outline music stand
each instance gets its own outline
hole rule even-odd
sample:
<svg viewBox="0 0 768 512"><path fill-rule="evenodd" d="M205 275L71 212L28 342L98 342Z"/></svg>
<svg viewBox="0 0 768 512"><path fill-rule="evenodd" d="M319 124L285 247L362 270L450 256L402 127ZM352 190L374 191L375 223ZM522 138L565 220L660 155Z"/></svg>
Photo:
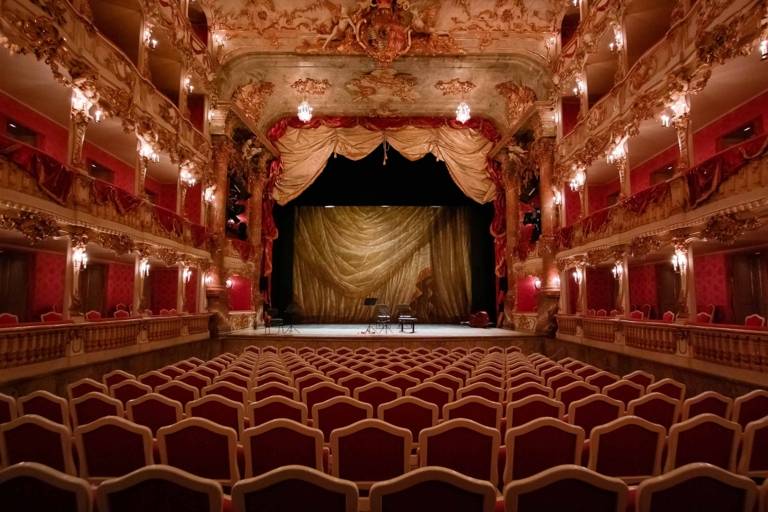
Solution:
<svg viewBox="0 0 768 512"><path fill-rule="evenodd" d="M374 323L373 312L369 313L369 322L368 326L365 330L360 333L362 334L377 334ZM377 304L378 299L374 297L366 297L363 301L363 306L370 308L372 308Z"/></svg>

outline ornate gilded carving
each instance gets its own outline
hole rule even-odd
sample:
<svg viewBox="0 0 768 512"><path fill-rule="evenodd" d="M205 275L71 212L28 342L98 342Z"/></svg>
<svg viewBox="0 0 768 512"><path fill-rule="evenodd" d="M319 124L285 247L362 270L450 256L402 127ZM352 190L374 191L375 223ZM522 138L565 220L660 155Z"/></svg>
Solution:
<svg viewBox="0 0 768 512"><path fill-rule="evenodd" d="M345 88L355 101L371 101L382 106L388 106L393 98L397 98L402 102L408 104L414 103L418 98L415 88L417 81L416 77L407 73L398 73L391 69L378 69L368 73L364 74L357 78L349 81L345 84Z"/></svg>
<svg viewBox="0 0 768 512"><path fill-rule="evenodd" d="M133 249L134 243L132 238L124 234L111 234L102 232L95 235L96 242L103 247L115 251L118 255L129 254Z"/></svg>
<svg viewBox="0 0 768 512"><path fill-rule="evenodd" d="M476 84L471 81L463 81L458 78L454 78L448 81L439 81L435 84L435 88L441 92L443 96L450 96L465 97L473 91L477 87Z"/></svg>
<svg viewBox="0 0 768 512"><path fill-rule="evenodd" d="M235 92L233 96L233 101L243 112L246 117L255 122L258 122L260 118L268 97L272 95L274 91L274 83L263 81L256 81L240 86Z"/></svg>
<svg viewBox="0 0 768 512"><path fill-rule="evenodd" d="M331 84L327 79L319 80L311 78L306 78L304 79L300 79L294 82L291 86L298 93L303 96L313 95L314 96L321 96L325 94L331 86Z"/></svg>
<svg viewBox="0 0 768 512"><path fill-rule="evenodd" d="M708 240L714 240L726 244L732 244L747 232L757 229L761 223L753 216L743 218L739 218L734 214L719 214L708 219L701 233L704 238Z"/></svg>
<svg viewBox="0 0 768 512"><path fill-rule="evenodd" d="M176 265L180 261L181 257L176 251L169 249L162 248L154 251L156 256L168 267Z"/></svg>
<svg viewBox="0 0 768 512"><path fill-rule="evenodd" d="M728 23L717 25L710 30L698 34L696 47L699 59L706 64L711 65L716 63L723 64L727 61L735 57L748 55L752 50L752 37L744 41L741 31L744 21L748 17L746 14L737 17Z"/></svg>
<svg viewBox="0 0 768 512"><path fill-rule="evenodd" d="M643 258L649 254L657 251L661 248L662 243L658 236L642 236L638 237L634 237L629 247L629 252L632 257Z"/></svg>
<svg viewBox="0 0 768 512"><path fill-rule="evenodd" d="M516 123L522 114L536 102L536 94L531 88L513 81L508 81L496 85L495 89L500 95L504 97L506 104L506 120L509 125Z"/></svg>
<svg viewBox="0 0 768 512"><path fill-rule="evenodd" d="M23 211L7 211L0 214L0 228L19 232L28 240L33 244L58 235L61 229L59 225L52 217L42 213Z"/></svg>

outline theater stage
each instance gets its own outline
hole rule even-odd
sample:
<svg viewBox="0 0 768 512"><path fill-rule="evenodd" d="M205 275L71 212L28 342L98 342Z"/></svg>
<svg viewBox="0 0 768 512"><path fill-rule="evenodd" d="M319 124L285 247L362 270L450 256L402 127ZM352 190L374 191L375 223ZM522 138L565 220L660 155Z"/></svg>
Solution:
<svg viewBox="0 0 768 512"><path fill-rule="evenodd" d="M417 324L413 334L407 325L404 332L400 332L400 327L394 323L388 332L382 332L377 329L375 334L365 334L367 324L306 324L295 326L292 331L279 332L277 328L273 328L266 332L264 328L238 330L221 336L222 342L228 345L227 351L248 345L288 345L299 346L324 344L332 347L343 346L397 346L434 348L440 346L481 346L486 347L494 345L504 346L515 345L527 352L538 351L543 343L542 337L523 332L494 328L479 329L467 326L447 324Z"/></svg>

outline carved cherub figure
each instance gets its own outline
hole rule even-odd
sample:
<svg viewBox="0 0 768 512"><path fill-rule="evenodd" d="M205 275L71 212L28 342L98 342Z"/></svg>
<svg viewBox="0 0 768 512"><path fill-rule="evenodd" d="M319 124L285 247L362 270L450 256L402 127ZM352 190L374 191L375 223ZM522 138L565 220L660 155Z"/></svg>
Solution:
<svg viewBox="0 0 768 512"><path fill-rule="evenodd" d="M342 5L340 8L340 12L338 20L333 27L330 33L325 37L325 41L321 49L326 49L330 42L335 40L342 39L347 31L351 28L357 38L357 27L349 13L348 8Z"/></svg>

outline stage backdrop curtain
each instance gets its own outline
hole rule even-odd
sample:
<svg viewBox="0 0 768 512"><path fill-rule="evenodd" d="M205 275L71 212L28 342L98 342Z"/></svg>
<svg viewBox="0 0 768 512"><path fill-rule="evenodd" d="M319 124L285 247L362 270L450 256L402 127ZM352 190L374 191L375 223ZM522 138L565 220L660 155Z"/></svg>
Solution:
<svg viewBox="0 0 768 512"><path fill-rule="evenodd" d="M301 194L321 173L331 155L341 155L352 160L361 160L381 144L386 143L411 161L415 161L431 153L439 160L444 161L454 181L464 194L480 204L490 202L496 194L495 186L488 174L487 156L493 144L479 129L457 129L444 124L432 126L407 126L379 129L358 125L347 127L320 125L311 129L289 126L275 143L281 155L283 169L273 188L273 197L280 205L284 205Z"/></svg>
<svg viewBox="0 0 768 512"><path fill-rule="evenodd" d="M301 207L297 209L293 276L293 299L301 311L303 322L348 323L368 322L373 309L362 306L363 298L375 297L392 309L399 304L410 304L422 322L454 322L467 318L471 301L471 280L469 256L469 225L467 211L463 208L397 207L338 207L331 209L320 207Z"/></svg>

